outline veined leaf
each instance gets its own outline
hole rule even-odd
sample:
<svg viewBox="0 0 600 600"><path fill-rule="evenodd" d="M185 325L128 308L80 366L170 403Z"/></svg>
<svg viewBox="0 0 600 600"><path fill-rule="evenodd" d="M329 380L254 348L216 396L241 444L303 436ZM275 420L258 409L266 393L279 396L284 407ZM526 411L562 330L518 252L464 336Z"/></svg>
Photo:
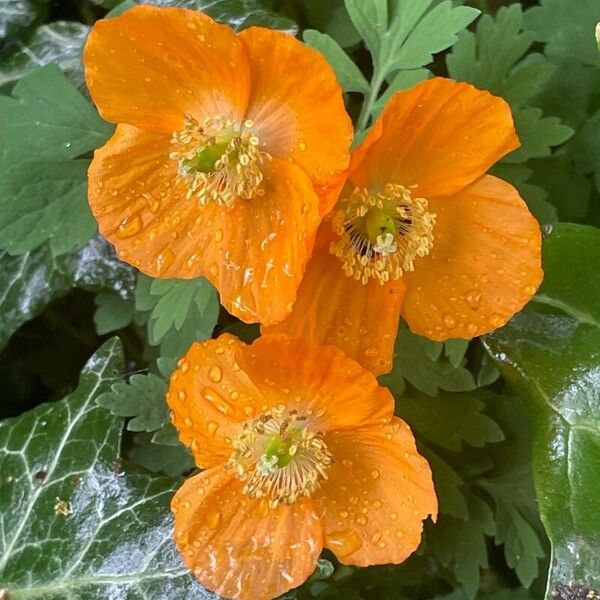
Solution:
<svg viewBox="0 0 600 600"><path fill-rule="evenodd" d="M268 9L258 0L195 0L196 8L205 12L219 22L227 23L238 31L251 26L260 26L283 31L295 35L298 30L296 23L290 19Z"/></svg>
<svg viewBox="0 0 600 600"><path fill-rule="evenodd" d="M80 23L67 21L58 21L38 27L29 37L18 41L0 61L0 87L13 85L26 74L36 68L50 64L56 64L75 86L81 88L83 84L82 50L89 31L89 27Z"/></svg>
<svg viewBox="0 0 600 600"><path fill-rule="evenodd" d="M0 422L0 478L4 492L0 497L0 579L5 593L12 600L95 600L99 598L126 597L143 599L168 598L172 600L206 599L207 594L193 579L183 564L171 538L172 520L168 507L170 499L181 480L152 476L122 464L118 459L122 421L97 405L96 398L109 387L122 368L123 358L120 343L111 339L92 357L83 370L78 388L62 401L43 405L18 417Z"/></svg>
<svg viewBox="0 0 600 600"><path fill-rule="evenodd" d="M45 246L18 256L11 256L5 252L0 252L0 349L6 344L10 336L23 324L41 313L47 304L66 293L74 287L91 291L112 290L126 298L133 292L134 276L133 269L119 260L112 249L103 238L94 237L84 247L56 258Z"/></svg>
<svg viewBox="0 0 600 600"><path fill-rule="evenodd" d="M4 39L12 37L29 27L42 18L47 11L44 0L2 0L2 10L0 10L0 47Z"/></svg>
<svg viewBox="0 0 600 600"><path fill-rule="evenodd" d="M543 251L545 280L535 300L504 327L485 338L485 343L508 380L527 402L532 418L534 438L534 475L542 520L552 543L552 565L547 598L553 597L552 592L573 583L588 589L600 589L600 517L597 508L600 486L597 474L600 463L600 383L598 367L600 360L600 276L597 269L600 259L600 231L590 227L558 224L551 235L546 238Z"/></svg>

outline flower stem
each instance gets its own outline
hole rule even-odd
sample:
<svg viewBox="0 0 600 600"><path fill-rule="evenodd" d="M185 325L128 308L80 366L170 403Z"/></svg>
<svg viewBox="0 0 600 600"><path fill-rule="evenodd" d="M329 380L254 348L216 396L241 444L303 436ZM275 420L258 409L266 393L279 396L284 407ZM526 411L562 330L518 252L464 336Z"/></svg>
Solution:
<svg viewBox="0 0 600 600"><path fill-rule="evenodd" d="M373 107L379 95L380 90L385 78L384 71L382 70L375 65L369 93L365 97L357 123L357 131L362 132L368 127L370 120Z"/></svg>

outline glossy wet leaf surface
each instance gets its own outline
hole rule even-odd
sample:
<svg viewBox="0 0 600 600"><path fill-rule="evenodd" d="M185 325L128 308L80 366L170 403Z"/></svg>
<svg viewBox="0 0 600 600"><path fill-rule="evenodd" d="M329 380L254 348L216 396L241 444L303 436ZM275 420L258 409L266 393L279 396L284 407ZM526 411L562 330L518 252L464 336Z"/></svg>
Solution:
<svg viewBox="0 0 600 600"><path fill-rule="evenodd" d="M54 257L45 245L33 251L16 256L11 256L5 252L0 252L0 349L5 345L12 334L23 324L37 315L53 300L69 292L73 287L90 291L111 290L127 298L132 292L135 279L133 269L119 260L113 250L103 238L94 237L84 246L77 250L59 257Z"/></svg>
<svg viewBox="0 0 600 600"><path fill-rule="evenodd" d="M122 420L96 404L97 397L108 389L122 371L123 357L120 343L115 338L100 348L84 367L77 390L61 401L42 405L23 415L0 423L0 582L10 599L85 600L134 598L139 599L160 598L193 600L213 597L194 582L183 565L171 538L172 521L168 506L171 496L182 480L152 476L119 461Z"/></svg>
<svg viewBox="0 0 600 600"><path fill-rule="evenodd" d="M574 581L593 589L600 589L600 513L597 508L600 488L600 318L598 299L600 292L600 233L595 228L573 225L558 225L544 243L545 280L534 302L502 329L487 337L486 344L507 379L527 402L532 419L534 436L534 474L541 516L553 546L550 590Z"/></svg>

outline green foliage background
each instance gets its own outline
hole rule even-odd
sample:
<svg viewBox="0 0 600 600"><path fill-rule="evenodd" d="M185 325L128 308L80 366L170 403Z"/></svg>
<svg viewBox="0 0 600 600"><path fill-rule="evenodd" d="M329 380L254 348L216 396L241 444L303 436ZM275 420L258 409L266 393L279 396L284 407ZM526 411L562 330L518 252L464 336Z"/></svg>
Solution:
<svg viewBox="0 0 600 600"><path fill-rule="evenodd" d="M494 173L516 185L543 228L545 282L533 301L505 327L482 339L435 342L413 335L403 324L397 334L395 370L381 379L396 395L396 412L411 425L421 451L431 463L440 504L439 523L428 525L420 550L402 565L358 569L340 565L326 553L310 581L286 596L295 599L525 600L585 598L600 586L600 234L600 55L593 31L600 20L600 0L155 0L151 3L203 10L238 29L258 24L295 34L325 55L335 69L360 138L392 94L435 74L469 82L508 100L523 145L494 167ZM105 598L190 599L210 597L186 573L170 539L169 497L195 465L170 426L164 396L166 381L178 358L192 342L230 331L249 341L258 335L257 327L243 325L220 309L217 293L207 281L151 280L120 261L98 233L86 201L86 171L93 151L113 132L92 107L83 82L81 51L90 27L99 18L128 9L134 0L0 0L0 589L14 599ZM58 501L66 502L64 514L54 511Z"/></svg>

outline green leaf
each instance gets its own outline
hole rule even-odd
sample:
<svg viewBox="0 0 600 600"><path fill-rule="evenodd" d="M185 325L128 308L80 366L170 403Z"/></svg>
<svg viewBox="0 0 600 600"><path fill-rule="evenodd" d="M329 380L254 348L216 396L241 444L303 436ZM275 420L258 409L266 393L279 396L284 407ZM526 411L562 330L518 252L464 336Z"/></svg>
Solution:
<svg viewBox="0 0 600 600"><path fill-rule="evenodd" d="M12 254L20 254L35 249L48 241L53 254L60 255L86 243L97 229L97 224L90 210L87 200L87 170L90 162L86 160L58 161L26 161L14 154L0 156L0 246Z"/></svg>
<svg viewBox="0 0 600 600"><path fill-rule="evenodd" d="M409 0L397 2L391 18L388 34L382 44L383 63L387 65L388 72L400 69L416 69L432 62L434 55L453 45L457 39L457 34L468 26L478 16L479 11L470 7L455 7L451 0L442 1L428 11L431 0L416 3Z"/></svg>
<svg viewBox="0 0 600 600"><path fill-rule="evenodd" d="M110 391L105 392L98 397L98 403L116 416L127 417L132 417L127 424L127 429L131 431L145 431L150 432L158 430L167 422L169 417L166 402L167 383L160 377L150 373L146 375L138 374L132 375L127 382L117 382L112 385Z"/></svg>
<svg viewBox="0 0 600 600"><path fill-rule="evenodd" d="M144 433L137 433L133 438L133 443L128 452L127 458L132 462L145 468L154 473L158 473L170 476L177 476L193 470L195 466L194 459L185 446L178 442L175 444L163 444L158 447L152 435Z"/></svg>
<svg viewBox="0 0 600 600"><path fill-rule="evenodd" d="M592 184L588 178L580 174L574 162L565 156L554 156L550 158L530 161L528 165L532 170L531 183L538 186L543 186L548 194L548 201L556 208L559 219L566 221L583 219L587 214L590 208ZM575 138L568 146L570 152L577 138ZM593 144L588 151L593 153ZM600 168L600 159L598 164Z"/></svg>
<svg viewBox="0 0 600 600"><path fill-rule="evenodd" d="M569 156L575 160L580 171L587 174L600 170L600 150L598 142L600 138L600 110L588 117L586 122L573 139L569 145L568 150Z"/></svg>
<svg viewBox="0 0 600 600"><path fill-rule="evenodd" d="M427 354L429 340L411 333L403 323L398 331L395 347L394 360L394 367L392 372L380 378L381 382L392 390L394 394L401 395L405 388L405 381L407 381L417 389L431 396L437 395L440 389L451 391L467 391L475 388L475 382L471 373L465 368L461 366L455 367L445 358L436 361L432 361Z"/></svg>
<svg viewBox="0 0 600 600"><path fill-rule="evenodd" d="M150 325L150 341L154 344L159 343L169 329L173 327L179 331L185 322L188 314L191 310L197 311L200 317L215 298L216 292L209 282L204 277L191 280L154 280L151 285L150 294L158 298L152 311Z"/></svg>
<svg viewBox="0 0 600 600"><path fill-rule="evenodd" d="M529 63L514 69L515 64L523 57L532 45L534 37L530 31L523 31L523 13L520 5L514 4L508 7L501 7L495 17L483 15L479 21L475 32L463 31L446 60L450 76L456 80L469 82L481 89L486 89L495 94L503 96L508 99L512 96L513 104L518 105L541 89L554 68L540 54L527 60L533 61L533 69Z"/></svg>
<svg viewBox="0 0 600 600"><path fill-rule="evenodd" d="M479 585L481 568L487 568L488 562L486 543L486 535L495 535L496 529L492 512L487 503L472 495L469 499L469 521L449 517L442 517L436 527L436 534L432 541L434 552L445 566L452 567L457 579L462 585L465 593L470 600L475 598Z"/></svg>
<svg viewBox="0 0 600 600"><path fill-rule="evenodd" d="M522 588L510 588L491 593L485 593L477 596L477 600L534 600L528 589ZM457 590L449 595L441 596L437 596L432 600L469 600L462 590Z"/></svg>
<svg viewBox="0 0 600 600"><path fill-rule="evenodd" d="M388 26L388 9L387 0L344 0L346 8L352 22L374 58L379 53L381 41Z"/></svg>
<svg viewBox="0 0 600 600"><path fill-rule="evenodd" d="M219 304L217 292L205 278L189 280L155 280L140 274L136 292L136 310L138 311L136 319L139 324L148 324L148 342L153 346L160 346L160 356L178 357L182 355L194 341L201 341L211 336L217 321L219 312Z"/></svg>
<svg viewBox="0 0 600 600"><path fill-rule="evenodd" d="M552 543L552 566L548 599L553 589L575 582L596 590L600 585L600 519L596 506L600 491L597 474L600 461L600 382L597 375L600 358L600 276L597 269L600 259L600 231L590 227L558 224L545 240L543 251L545 280L535 300L503 328L486 337L485 343L509 382L527 402L533 422L535 482L542 520Z"/></svg>
<svg viewBox="0 0 600 600"><path fill-rule="evenodd" d="M133 269L120 261L105 240L99 237L94 237L82 248L59 257L54 257L45 246L15 257L0 251L0 348L4 347L10 337L21 325L38 315L53 300L68 293L74 287L90 291L112 290L126 298L133 292L134 278Z"/></svg>
<svg viewBox="0 0 600 600"><path fill-rule="evenodd" d="M419 435L419 439L425 439L440 447L455 451L460 450L463 443L480 448L487 444L502 441L504 437L502 431L494 421L482 412L485 406L483 402L467 394L444 394L436 398L414 393L409 395L396 397L396 412L403 417Z"/></svg>
<svg viewBox="0 0 600 600"><path fill-rule="evenodd" d="M62 401L42 405L27 413L0 423L0 479L4 488L0 500L0 580L6 594L13 600L40 598L47 600L94 600L98 598L167 598L175 600L206 598L206 592L196 583L182 563L171 537L172 520L168 507L170 499L181 480L152 476L118 461L122 421L97 405L96 398L108 388L121 369L124 360L118 340L110 340L94 355L83 369L78 388Z"/></svg>
<svg viewBox="0 0 600 600"><path fill-rule="evenodd" d="M329 0L324 3L323 0L303 0L303 11L306 16L309 28L313 28L329 35L343 48L348 48L359 43L361 39L349 16L344 4L344 0Z"/></svg>
<svg viewBox="0 0 600 600"><path fill-rule="evenodd" d="M307 44L320 52L328 61L334 70L336 74L338 81L345 92L358 92L364 94L368 93L370 88L369 83L356 65L338 44L335 40L326 34L321 33L315 30L306 30L303 34L303 39Z"/></svg>
<svg viewBox="0 0 600 600"><path fill-rule="evenodd" d="M433 55L446 49L456 41L458 33L474 20L479 13L476 9L468 7L454 7L451 0L438 1L428 0L417 2L410 0L400 0L390 4L389 9L387 0L344 0L351 19L364 41L372 56L373 72L370 91L366 96L357 123L357 129L359 136L366 130L371 119L382 110L385 100L378 101L383 84L388 80L390 90L386 99L397 89L401 89L406 84L404 77L398 71L417 71L408 78L422 80L427 75L421 68L433 60Z"/></svg>
<svg viewBox="0 0 600 600"><path fill-rule="evenodd" d="M283 31L293 35L297 33L298 27L292 20L266 8L259 0L195 0L196 7L220 22L227 23L237 31L253 26L260 26Z"/></svg>
<svg viewBox="0 0 600 600"><path fill-rule="evenodd" d="M4 130L0 144L0 248L6 249L13 255L33 250L48 240L53 254L63 254L88 241L97 228L87 201L87 170L89 160L71 160L102 145L112 129L102 121L89 103L68 81L56 66L51 65L32 72L19 81L13 90L13 98L0 96L0 129Z"/></svg>
<svg viewBox="0 0 600 600"><path fill-rule="evenodd" d="M36 68L50 64L56 64L61 70L76 87L83 88L84 82L82 60L82 50L89 31L89 27L80 23L68 21L58 21L38 27L29 37L17 42L0 60L0 87L12 85L25 75Z"/></svg>
<svg viewBox="0 0 600 600"><path fill-rule="evenodd" d="M532 32L524 30L522 9L517 3L500 9L494 18L485 14L478 23L476 33L464 31L446 59L450 76L456 80L465 81L503 97L511 104L516 127L522 146L511 153L504 161L521 164L531 158L550 156L552 147L562 144L573 135L573 130L565 125L556 117L544 117L540 109L522 105L546 85L554 70L549 61L539 54L531 54L523 58L532 45L535 37Z"/></svg>
<svg viewBox="0 0 600 600"><path fill-rule="evenodd" d="M442 458L430 448L424 444L419 444L419 450L429 463L432 471L434 485L439 504L440 513L458 518L464 520L469 519L469 511L465 495L463 491L464 481L458 473Z"/></svg>
<svg viewBox="0 0 600 600"><path fill-rule="evenodd" d="M0 128L3 133L0 143L0 149L9 150L27 159L38 161L45 159L53 161L73 159L103 145L112 131L112 126L103 121L92 106L71 84L56 65L49 65L28 73L13 89L12 97L0 96Z"/></svg>
<svg viewBox="0 0 600 600"><path fill-rule="evenodd" d="M0 12L0 47L5 38L9 38L15 36L38 21L43 18L46 12L45 2L42 0L2 0L2 4Z"/></svg>
<svg viewBox="0 0 600 600"><path fill-rule="evenodd" d="M536 40L547 43L546 52L549 56L574 59L584 64L600 67L600 57L594 33L596 25L600 20L600 6L596 0L579 0L575 3L571 0L540 0L540 6L533 7L526 12L526 25L535 32Z"/></svg>
<svg viewBox="0 0 600 600"><path fill-rule="evenodd" d="M133 299L123 297L110 293L100 293L95 296L95 301L97 308L94 314L94 321L96 326L96 330L99 335L103 335L127 327L133 320L135 309L135 304Z"/></svg>
<svg viewBox="0 0 600 600"><path fill-rule="evenodd" d="M522 163L532 158L540 158L550 156L552 147L562 144L571 138L575 132L569 127L562 124L561 120L556 117L544 117L540 109L532 107L524 107L516 110L513 115L517 131L522 145L503 159L507 163Z"/></svg>

